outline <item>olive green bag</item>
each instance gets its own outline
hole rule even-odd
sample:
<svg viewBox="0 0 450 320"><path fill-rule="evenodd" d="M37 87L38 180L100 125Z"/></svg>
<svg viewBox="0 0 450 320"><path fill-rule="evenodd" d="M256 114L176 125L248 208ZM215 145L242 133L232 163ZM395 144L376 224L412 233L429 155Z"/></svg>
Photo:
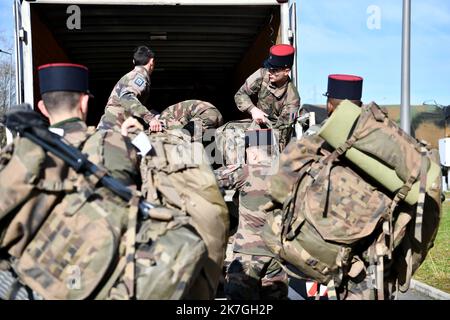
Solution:
<svg viewBox="0 0 450 320"><path fill-rule="evenodd" d="M191 278L195 280L191 287L190 292L183 298L192 299L213 299L221 276L228 236L229 226L229 219L227 207L221 194L215 177L207 158L202 143L190 142L190 137L186 136L179 130L172 130L148 136L152 149L141 163L142 182L142 191L147 201L173 209L185 215L189 225L197 232L206 246L207 256L203 263L197 276L192 273Z"/></svg>
<svg viewBox="0 0 450 320"><path fill-rule="evenodd" d="M138 195L128 203L122 200L106 188L97 186L98 178L94 176L85 177L69 168L67 174L61 183L44 181L38 185L42 194L54 194L59 200L48 213L43 222L28 239L24 249L12 265L21 282L45 299L180 299L186 297L207 257L207 252L203 241L196 231L191 227L187 216L175 210L161 207L150 210L149 217L138 216ZM83 152L96 156L95 162L100 165L102 161L102 146L105 133L98 132L87 139L84 143Z"/></svg>
<svg viewBox="0 0 450 320"><path fill-rule="evenodd" d="M30 237L23 252L12 264L21 282L26 285L46 299L80 299L93 298L116 267L121 255L125 255L131 250L132 244L126 242L126 235L135 231L138 209L136 204L125 202L106 188L97 186L102 174L85 176L76 172L71 168L66 168L67 173L60 182L44 180L36 184L42 195L50 194L57 195L60 200L48 212L42 223ZM81 144L83 152L99 158L89 160L95 161L102 170L102 149L107 133L91 132Z"/></svg>
<svg viewBox="0 0 450 320"><path fill-rule="evenodd" d="M332 154L317 148L318 153L305 162L297 174L297 180L292 189L283 200L282 207L278 209L272 208L268 215L263 236L269 248L283 260L296 267L303 278L315 280L323 284L328 284L332 280L337 287L341 283L343 275L351 270L355 254L367 237L380 227L389 212L391 201L385 194L366 182L345 164L339 162L332 158ZM269 190L274 190L277 177L273 177ZM285 165L282 170L288 169Z"/></svg>
<svg viewBox="0 0 450 320"><path fill-rule="evenodd" d="M335 150L319 136L306 137L289 145L281 156L280 173L271 179L269 191L273 200L267 207L268 215L263 237L269 247L280 259L294 267L297 276L314 280L331 287L338 287L348 279L363 276L373 278L376 299L383 299L395 292L408 290L411 277L423 261L432 246L438 229L441 209L440 174L435 174L431 168L439 163L437 152L405 135L396 124L387 119L384 112L372 104L363 108L350 129L354 129ZM367 168L359 168L347 153L351 148L368 151L372 159L401 172L406 181L393 192L386 186L378 182L374 176L369 175ZM400 155L410 160L404 166L399 162L386 162L390 155L377 146L385 145L388 149L391 143L401 144ZM412 205L405 200L416 182L419 186L419 195L413 197L418 200ZM374 146L372 136L391 141L378 141Z"/></svg>

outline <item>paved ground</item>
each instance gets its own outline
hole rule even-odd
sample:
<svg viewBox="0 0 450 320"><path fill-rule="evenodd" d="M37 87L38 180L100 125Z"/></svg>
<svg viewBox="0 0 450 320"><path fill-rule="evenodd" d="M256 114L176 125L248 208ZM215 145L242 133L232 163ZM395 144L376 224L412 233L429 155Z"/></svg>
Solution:
<svg viewBox="0 0 450 320"><path fill-rule="evenodd" d="M417 291L413 289L411 289L407 292L399 295L399 300L434 300L429 297L424 295Z"/></svg>
<svg viewBox="0 0 450 320"><path fill-rule="evenodd" d="M306 287L304 282L296 279L290 279L289 296L290 300L304 300L307 296L306 291ZM431 298L411 288L408 292L399 295L399 300L432 300ZM229 240L229 244L227 247L227 255L225 263L226 265L231 262L232 250L232 243L233 239L231 237ZM237 226L237 212L232 211L235 214L230 217L232 221L231 221L233 232ZM231 209L237 210L231 203L231 192L228 196L228 201L227 203ZM223 293L219 291L218 298L224 298Z"/></svg>
<svg viewBox="0 0 450 320"><path fill-rule="evenodd" d="M291 280L290 282L289 293L289 299L294 300L303 300L307 297L304 282L299 280ZM429 297L424 295L419 292L415 291L414 289L410 289L409 291L403 294L399 294L399 299L397 300L433 300ZM325 299L327 298L323 298L321 299Z"/></svg>

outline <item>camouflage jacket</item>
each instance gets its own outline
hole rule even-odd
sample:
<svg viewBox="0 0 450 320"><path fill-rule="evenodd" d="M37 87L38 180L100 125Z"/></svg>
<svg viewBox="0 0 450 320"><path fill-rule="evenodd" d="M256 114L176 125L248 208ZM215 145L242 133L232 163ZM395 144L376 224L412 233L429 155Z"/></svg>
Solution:
<svg viewBox="0 0 450 320"><path fill-rule="evenodd" d="M295 122L300 105L300 98L296 88L290 79L282 87L278 88L270 83L268 70L264 68L260 68L248 78L242 87L238 91L235 96L235 101L239 110L245 112L250 112L255 106L250 97L257 96L257 102L256 107L268 114L268 118L276 129L282 131L280 138L282 141L282 145L286 145L289 139L293 125Z"/></svg>
<svg viewBox="0 0 450 320"><path fill-rule="evenodd" d="M50 153L46 153L43 149L26 138L19 137L0 154L0 220L3 224L6 219L9 223L6 230L0 230L0 248L6 248L11 256L20 257L25 247L51 211L61 200L65 191L72 190L74 181L68 178L70 168L59 158ZM110 131L98 131L94 133L94 128L89 128L79 119L73 118L62 122L52 127L51 131L62 136L68 143L81 149L87 139L96 139L103 144L89 146L86 152L90 161L103 166L110 170L111 175L130 187L135 187L138 180L137 157L135 152L130 143L118 133Z"/></svg>
<svg viewBox="0 0 450 320"><path fill-rule="evenodd" d="M145 104L149 96L151 79L148 72L143 66L138 66L128 73L119 80L112 91L106 106L104 115L103 115L97 128L104 129L117 128L123 123L125 119L131 116L139 117L148 122L156 115L150 112L144 104Z"/></svg>
<svg viewBox="0 0 450 320"><path fill-rule="evenodd" d="M170 106L165 109L161 114L160 119L166 121L168 128L186 125L189 121L197 119L201 121L203 130L212 128L216 128L223 124L223 117L219 110L213 104L200 100L186 100Z"/></svg>

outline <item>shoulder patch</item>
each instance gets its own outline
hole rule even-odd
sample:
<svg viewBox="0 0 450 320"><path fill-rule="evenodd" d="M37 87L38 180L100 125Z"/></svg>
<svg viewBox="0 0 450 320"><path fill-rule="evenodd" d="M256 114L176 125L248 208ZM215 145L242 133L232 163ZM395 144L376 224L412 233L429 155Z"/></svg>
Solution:
<svg viewBox="0 0 450 320"><path fill-rule="evenodd" d="M134 82L138 87L142 87L145 83L145 80L143 78L139 77L137 77L134 81Z"/></svg>

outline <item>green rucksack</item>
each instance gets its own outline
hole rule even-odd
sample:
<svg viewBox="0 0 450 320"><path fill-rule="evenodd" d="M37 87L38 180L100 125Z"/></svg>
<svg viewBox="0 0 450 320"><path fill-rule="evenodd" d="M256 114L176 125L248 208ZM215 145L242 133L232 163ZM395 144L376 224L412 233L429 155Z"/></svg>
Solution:
<svg viewBox="0 0 450 320"><path fill-rule="evenodd" d="M371 297L381 299L392 294L398 284L400 291L408 290L410 277L425 258L428 251L432 246L439 224L441 199L440 194L440 175L434 177L429 189L425 191L426 174L430 166L423 163L438 163L435 150L431 150L410 138L406 138L397 125L382 117L375 104L362 108L360 122L352 126L353 131L336 151L319 136L312 136L290 143L281 156L280 173L271 179L269 191L273 200L267 208L268 214L263 237L271 251L292 268L287 271L294 275L313 280L325 285L330 285L330 289L342 287L349 279L371 278L373 284ZM384 125L389 126L390 141L377 141L376 146L383 144L388 151L391 144L405 146L400 152L419 153L419 163L404 169L397 164L396 170L414 176L415 179L409 179L406 186L393 193L343 156L350 147L365 147L367 154L377 161L382 161L381 155L357 135L363 123L366 132L365 141L372 141L370 135L385 130ZM411 187L417 179L421 184L419 200L414 206L404 201ZM367 119L374 119L379 126L374 130L370 130L372 123ZM411 160L414 155L406 155ZM384 164L391 165L385 160Z"/></svg>
<svg viewBox="0 0 450 320"><path fill-rule="evenodd" d="M206 246L207 256L204 264L201 268L196 280L186 298L193 299L214 299L220 279L228 240L229 224L228 210L205 152L203 145L197 142L191 142L189 137L183 134L181 130L170 130L166 132L148 135L152 150L141 162L142 188L142 193L149 202L173 209L183 214L190 224L198 233Z"/></svg>
<svg viewBox="0 0 450 320"><path fill-rule="evenodd" d="M27 203L39 204L32 210L26 213L28 206L20 210L23 219L15 220L5 228L12 231L23 222L33 227L32 232L26 232L19 239L24 238L24 250L17 251L16 258L12 260L12 267L17 275L19 282L32 290L45 299L179 299L187 297L207 257L207 252L203 240L190 225L189 219L177 210L161 207L150 210L149 217L138 216L138 192L130 202L124 201L106 188L97 186L98 177L79 174L66 166L67 174L61 174L61 180L56 179L52 182L47 180L23 182L24 187L38 188L38 192L27 199ZM83 144L83 152L93 155L90 159L99 165L103 164L103 144L113 142L105 138L115 133L103 131L94 133ZM38 225L32 222L37 216L42 222ZM63 173L64 163L57 162ZM48 154L54 162L61 160ZM51 203L46 195L54 195ZM8 216L18 218L12 211ZM118 140L112 145L120 146ZM4 157L5 167L9 161ZM34 149L39 150L38 146L34 145ZM33 177L32 173L24 176ZM39 208L46 210L39 213ZM44 202L49 204L43 207Z"/></svg>

